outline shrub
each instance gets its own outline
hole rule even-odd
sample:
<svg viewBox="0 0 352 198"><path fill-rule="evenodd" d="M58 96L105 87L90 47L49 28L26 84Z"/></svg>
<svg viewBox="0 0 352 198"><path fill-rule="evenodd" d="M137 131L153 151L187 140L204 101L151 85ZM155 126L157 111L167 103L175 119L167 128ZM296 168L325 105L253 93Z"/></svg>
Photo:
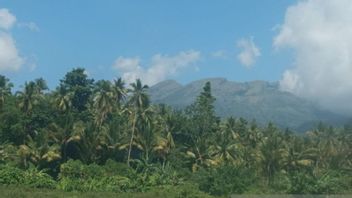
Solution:
<svg viewBox="0 0 352 198"><path fill-rule="evenodd" d="M0 169L0 184L11 185L26 185L30 187L39 188L47 188L54 189L56 186L56 182L47 174L42 171L39 171L35 168L31 168L25 171L18 168L6 165L7 166L1 166Z"/></svg>
<svg viewBox="0 0 352 198"><path fill-rule="evenodd" d="M58 183L57 188L58 189L65 191L71 192L72 191L84 191L82 183L80 179L69 178L63 177L62 179L61 177Z"/></svg>
<svg viewBox="0 0 352 198"><path fill-rule="evenodd" d="M24 182L24 171L18 168L6 165L2 165L4 166L0 166L0 184L4 184L7 185L11 184L16 185L23 184Z"/></svg>
<svg viewBox="0 0 352 198"><path fill-rule="evenodd" d="M111 176L113 177L108 177L102 178L102 182L104 186L104 190L106 191L113 192L130 192L137 188L136 187L136 186L129 178L121 176Z"/></svg>
<svg viewBox="0 0 352 198"><path fill-rule="evenodd" d="M30 168L24 172L24 184L30 186L30 187L41 188L45 188L54 189L56 186L56 181L53 180L52 177L42 171L39 171L35 168Z"/></svg>
<svg viewBox="0 0 352 198"><path fill-rule="evenodd" d="M68 191L77 191L86 192L90 191L101 192L132 192L135 188L135 186L133 182L128 178L120 176L114 176L110 177L92 178L86 179L64 178L60 179L57 188L61 190Z"/></svg>
<svg viewBox="0 0 352 198"><path fill-rule="evenodd" d="M231 165L224 165L210 170L202 169L195 174L195 181L199 184L199 189L210 194L219 196L223 195L236 194L241 194L247 191L254 180L253 172L246 168L238 167Z"/></svg>
<svg viewBox="0 0 352 198"><path fill-rule="evenodd" d="M138 190L143 192L147 191L152 187L156 186L173 185L177 185L182 183L182 180L180 176L176 170L170 166L169 165L163 166L156 164L154 164L140 163L137 169L139 173L135 176L137 184L138 188Z"/></svg>
<svg viewBox="0 0 352 198"><path fill-rule="evenodd" d="M86 165L81 162L82 161L76 160L70 160L60 166L60 171L59 178L66 178L81 179L96 178L103 177L105 172L102 166L101 166L94 164Z"/></svg>
<svg viewBox="0 0 352 198"><path fill-rule="evenodd" d="M317 176L315 176L301 172L296 172L291 174L290 179L291 185L287 192L294 194L331 194L341 192L345 189L349 188L347 183L348 179L344 175L334 171L330 171Z"/></svg>
<svg viewBox="0 0 352 198"><path fill-rule="evenodd" d="M115 160L108 159L104 166L104 169L107 175L110 176L118 175L126 177L133 178L136 176L136 171L127 165L127 164L114 161Z"/></svg>
<svg viewBox="0 0 352 198"><path fill-rule="evenodd" d="M60 170L58 188L65 191L81 191L85 192L90 191L95 191L122 192L126 192L133 191L136 187L135 183L131 181L131 179L127 177L128 176L136 178L136 173L131 169L120 163L116 163L112 161L108 161L105 166L101 166L94 164L89 165L85 165L79 161L68 160L69 161L61 165ZM119 173L125 174L126 176L117 175Z"/></svg>

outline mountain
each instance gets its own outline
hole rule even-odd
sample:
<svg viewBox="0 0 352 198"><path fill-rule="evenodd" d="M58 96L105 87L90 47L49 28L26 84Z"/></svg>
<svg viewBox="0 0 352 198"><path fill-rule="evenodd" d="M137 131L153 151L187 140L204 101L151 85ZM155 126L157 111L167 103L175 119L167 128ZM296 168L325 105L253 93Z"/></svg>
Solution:
<svg viewBox="0 0 352 198"><path fill-rule="evenodd" d="M298 97L290 93L279 90L278 83L262 81L243 82L237 82L229 81L223 78L213 78L209 79L205 79L192 82L186 85L182 85L175 81L169 80L161 82L151 87L149 91L152 102L156 104L163 103L179 109L183 108L193 103L207 81L211 82L212 92L216 98L215 107L217 115L221 117L227 117L232 116L245 118L249 120L255 119L260 124L264 124L270 121L281 127L302 131L306 130L314 126L320 121L334 125L343 123L347 118L322 109L313 103Z"/></svg>

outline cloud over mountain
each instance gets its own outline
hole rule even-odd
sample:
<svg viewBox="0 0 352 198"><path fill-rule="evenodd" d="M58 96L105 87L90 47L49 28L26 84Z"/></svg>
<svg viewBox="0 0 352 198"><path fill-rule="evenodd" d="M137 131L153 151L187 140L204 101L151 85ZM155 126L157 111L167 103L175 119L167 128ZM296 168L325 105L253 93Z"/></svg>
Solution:
<svg viewBox="0 0 352 198"><path fill-rule="evenodd" d="M117 70L123 79L129 83L133 82L139 78L145 83L149 85L153 85L168 78L169 77L175 75L180 72L184 69L192 65L197 62L200 58L200 52L193 50L179 52L177 55L172 56L159 54L154 55L151 59L150 64L146 67L142 67L140 59L137 57L128 58L124 57L118 57L112 67Z"/></svg>
<svg viewBox="0 0 352 198"><path fill-rule="evenodd" d="M249 39L240 39L237 43L237 47L241 49L241 51L237 56L237 57L241 64L248 68L252 66L255 62L258 57L262 55L261 54L260 50L255 44L252 38Z"/></svg>
<svg viewBox="0 0 352 198"><path fill-rule="evenodd" d="M352 96L352 80L351 82L352 71L352 1L348 0L303 0L288 8L285 17L284 22L281 26L278 34L274 39L274 47L278 49L285 48L289 48L294 50L295 60L292 68L284 72L280 85L281 89L312 100L331 110L352 115L352 106L350 103Z"/></svg>

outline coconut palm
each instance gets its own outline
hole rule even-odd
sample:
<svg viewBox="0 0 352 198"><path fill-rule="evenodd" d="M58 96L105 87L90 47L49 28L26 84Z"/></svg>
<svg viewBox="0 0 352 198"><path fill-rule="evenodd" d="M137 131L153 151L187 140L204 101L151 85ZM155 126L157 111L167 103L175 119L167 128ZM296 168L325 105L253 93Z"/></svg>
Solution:
<svg viewBox="0 0 352 198"><path fill-rule="evenodd" d="M10 80L5 77L6 76L0 75L0 111L3 107L5 102L6 96L7 98L10 94L11 96L11 89L13 86L13 84L8 81Z"/></svg>
<svg viewBox="0 0 352 198"><path fill-rule="evenodd" d="M278 132L276 127L271 123L270 122L264 131L265 138L264 136L263 141L260 146L261 158L261 163L263 174L266 176L268 185L271 185L274 181L274 177L276 173L280 170L280 163L283 153L283 140L279 133Z"/></svg>
<svg viewBox="0 0 352 198"><path fill-rule="evenodd" d="M55 93L54 94L54 101L56 105L61 112L66 112L70 111L72 106L72 102L73 92L67 92L63 87L59 87Z"/></svg>
<svg viewBox="0 0 352 198"><path fill-rule="evenodd" d="M28 115L31 114L34 104L35 106L38 102L38 90L37 86L35 82L32 81L28 83L26 81L23 91L18 91L16 94L19 99L19 106L22 111L26 114Z"/></svg>
<svg viewBox="0 0 352 198"><path fill-rule="evenodd" d="M114 80L114 82L112 86L113 94L118 107L119 108L121 107L121 103L125 98L127 94L127 89L125 88L125 84L121 77L116 80Z"/></svg>
<svg viewBox="0 0 352 198"><path fill-rule="evenodd" d="M114 103L113 98L114 94L111 85L110 81L101 80L96 83L95 95L93 99L93 111L95 115L95 123L98 128L101 126L109 114L113 111L114 107Z"/></svg>
<svg viewBox="0 0 352 198"><path fill-rule="evenodd" d="M311 148L307 148L304 143L302 138L295 137L291 137L290 139L285 141L285 148L283 149L281 162L280 162L282 166L286 171L286 172L299 171L299 170L308 168L312 166L314 162L316 150Z"/></svg>
<svg viewBox="0 0 352 198"><path fill-rule="evenodd" d="M219 131L216 135L215 144L211 145L210 144L209 151L210 155L218 165L219 164L223 163L228 164L235 164L239 165L241 163L242 159L243 146L241 145L239 141L239 137L234 133L232 125L233 123L233 119L231 118L227 120L227 122L221 127L221 131Z"/></svg>
<svg viewBox="0 0 352 198"><path fill-rule="evenodd" d="M145 118L148 116L142 116L146 113L144 111L148 108L150 103L149 98L146 92L148 88L148 86L146 85L142 85L141 79L137 79L136 82L131 84L132 89L129 89L131 96L128 102L128 105L129 109L125 111L129 113L131 124L131 132L129 144L128 148L127 163L129 165L130 165L130 161L132 146L135 139L135 134L137 131L137 124L143 124L143 118Z"/></svg>

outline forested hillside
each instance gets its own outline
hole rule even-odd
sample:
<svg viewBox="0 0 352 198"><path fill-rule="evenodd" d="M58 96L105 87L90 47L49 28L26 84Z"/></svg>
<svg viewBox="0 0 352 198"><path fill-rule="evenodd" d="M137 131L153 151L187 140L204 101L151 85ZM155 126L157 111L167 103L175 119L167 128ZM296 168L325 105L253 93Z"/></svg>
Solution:
<svg viewBox="0 0 352 198"><path fill-rule="evenodd" d="M262 127L253 121L238 117L218 117L215 111L215 105L223 99L218 100L212 90L213 82L202 82L202 88L195 98L181 111L165 105L153 105L148 94L148 86L139 80L129 85L120 78L113 81L90 79L81 68L71 70L64 76L55 90L48 90L45 80L41 78L25 83L22 90L15 93L11 90L13 85L9 79L0 74L0 184L71 191L90 192L159 192L178 197L224 196L232 194L276 194L280 193L301 194L339 194L352 192L352 128L348 126L337 128L322 123L303 134L298 135L288 130L283 130L269 122ZM242 108L256 108L256 97L252 98L250 92L259 89L268 89L261 82L245 85L250 87L243 94L248 96L252 102ZM171 83L167 89L174 90L173 94L163 99L173 98L174 101L184 96L175 94L182 88ZM268 116L264 113L259 116Z"/></svg>

